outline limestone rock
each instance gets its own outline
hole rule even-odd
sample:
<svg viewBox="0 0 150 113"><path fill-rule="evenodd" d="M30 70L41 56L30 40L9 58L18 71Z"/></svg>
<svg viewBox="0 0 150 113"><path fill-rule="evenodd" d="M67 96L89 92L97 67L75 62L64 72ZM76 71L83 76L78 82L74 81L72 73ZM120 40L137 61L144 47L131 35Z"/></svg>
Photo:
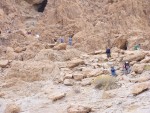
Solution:
<svg viewBox="0 0 150 113"><path fill-rule="evenodd" d="M90 55L94 55L103 54L105 53L105 50L97 50L97 51L90 53Z"/></svg>
<svg viewBox="0 0 150 113"><path fill-rule="evenodd" d="M139 82L137 83L145 82L150 80L150 76L141 76L141 77L129 80L132 82L136 83Z"/></svg>
<svg viewBox="0 0 150 113"><path fill-rule="evenodd" d="M55 61L67 61L76 57L78 57L83 53L75 49L68 49L64 51L65 50L61 51L57 51L50 49L43 49L38 53L36 54L35 59L37 61L46 60ZM64 66L66 67L65 64ZM67 62L63 62L65 63Z"/></svg>
<svg viewBox="0 0 150 113"><path fill-rule="evenodd" d="M137 74L141 74L144 70L145 65L141 64L135 64L134 66L133 64L132 71L135 72Z"/></svg>
<svg viewBox="0 0 150 113"><path fill-rule="evenodd" d="M73 68L79 66L77 65L82 65L86 63L82 60L80 59L75 59L67 62L69 68Z"/></svg>
<svg viewBox="0 0 150 113"><path fill-rule="evenodd" d="M129 54L126 56L125 56L123 60L126 61L140 61L144 59L146 54L143 52L138 51L140 52L136 52L133 54Z"/></svg>
<svg viewBox="0 0 150 113"><path fill-rule="evenodd" d="M71 105L69 108L68 106L67 113L90 113L91 112L91 108L90 107L86 107L79 105Z"/></svg>
<svg viewBox="0 0 150 113"><path fill-rule="evenodd" d="M84 75L80 73L74 73L73 75L73 79L78 80L76 81L81 81L84 77Z"/></svg>
<svg viewBox="0 0 150 113"><path fill-rule="evenodd" d="M110 99L115 97L117 95L115 94L111 94L113 93L104 91L102 95L102 99Z"/></svg>
<svg viewBox="0 0 150 113"><path fill-rule="evenodd" d="M14 60L16 57L16 55L13 48L11 47L7 47L6 54L7 59L12 60Z"/></svg>
<svg viewBox="0 0 150 113"><path fill-rule="evenodd" d="M93 80L95 79L93 78L94 79L90 78L84 78L86 79L82 79L81 85L84 86L91 85Z"/></svg>
<svg viewBox="0 0 150 113"><path fill-rule="evenodd" d="M8 60L0 60L0 67L4 68L7 67L7 66L9 62Z"/></svg>
<svg viewBox="0 0 150 113"><path fill-rule="evenodd" d="M19 106L15 104L8 104L5 109L5 112L3 113L20 113L21 110Z"/></svg>
<svg viewBox="0 0 150 113"><path fill-rule="evenodd" d="M91 77L95 77L99 75L103 74L103 70L97 69L93 69L95 70L88 70L84 72L84 74L87 78Z"/></svg>
<svg viewBox="0 0 150 113"><path fill-rule="evenodd" d="M72 79L65 79L64 81L64 85L68 86L72 86L74 83Z"/></svg>
<svg viewBox="0 0 150 113"><path fill-rule="evenodd" d="M150 80L150 76L143 76L145 77L141 77L136 80L139 82L145 82Z"/></svg>
<svg viewBox="0 0 150 113"><path fill-rule="evenodd" d="M48 49L52 48L57 44L46 44L45 48Z"/></svg>
<svg viewBox="0 0 150 113"><path fill-rule="evenodd" d="M65 43L61 43L55 46L54 47L53 49L56 50L66 50L67 44Z"/></svg>
<svg viewBox="0 0 150 113"><path fill-rule="evenodd" d="M65 79L72 79L73 77L73 75L71 74L65 74L64 80Z"/></svg>
<svg viewBox="0 0 150 113"><path fill-rule="evenodd" d="M56 92L58 93L55 93L49 96L51 97L49 97L52 101L56 101L61 99L65 97L66 95L66 93Z"/></svg>
<svg viewBox="0 0 150 113"><path fill-rule="evenodd" d="M26 48L16 47L14 50L14 52L19 53L26 50Z"/></svg>
<svg viewBox="0 0 150 113"><path fill-rule="evenodd" d="M140 62L141 63L150 63L150 57L147 57Z"/></svg>
<svg viewBox="0 0 150 113"><path fill-rule="evenodd" d="M141 83L137 84L133 87L131 92L133 95L137 95L143 92L149 88L149 82L144 82L146 83Z"/></svg>

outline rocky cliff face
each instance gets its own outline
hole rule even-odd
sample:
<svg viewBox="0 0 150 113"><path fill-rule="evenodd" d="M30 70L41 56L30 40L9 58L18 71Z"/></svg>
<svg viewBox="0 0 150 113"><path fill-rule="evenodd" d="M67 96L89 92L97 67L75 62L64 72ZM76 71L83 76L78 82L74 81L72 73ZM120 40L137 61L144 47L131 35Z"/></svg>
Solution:
<svg viewBox="0 0 150 113"><path fill-rule="evenodd" d="M149 35L150 25L150 11L149 4L150 6L150 1L138 0L85 0L87 1L80 0L37 0L26 0L22 1L16 0L3 0L0 4L0 14L1 24L0 28L3 33L6 29L10 29L12 31L21 29L25 29L32 32L34 34L38 32L41 36L41 41L51 41L55 37L57 38L61 36L66 37L66 40L69 35L74 34L74 46L81 49L86 51L93 50L101 48L105 48L107 46L116 46L125 41L120 41L120 39L127 40L124 42L128 42L128 48L132 49L134 44L141 43L143 49L150 49L148 45L150 44L149 39L150 39ZM42 6L43 2L45 1L45 6L43 5L43 11L38 12Z"/></svg>
<svg viewBox="0 0 150 113"><path fill-rule="evenodd" d="M150 1L145 0L1 0L0 5L0 79L0 113L111 113L150 113L150 51L145 51L150 49L150 32L149 22L150 8L149 9ZM71 34L73 37L73 47L65 43L61 43L54 42L53 38L65 37L65 42ZM111 58L107 58L105 51L106 46L114 47L112 49ZM136 43L140 43L142 49L133 51L131 50ZM129 61L131 68L127 71L124 67L124 61ZM116 76L111 76L111 71L113 65L116 70ZM123 50L127 47L130 50ZM131 73L127 73L130 69Z"/></svg>

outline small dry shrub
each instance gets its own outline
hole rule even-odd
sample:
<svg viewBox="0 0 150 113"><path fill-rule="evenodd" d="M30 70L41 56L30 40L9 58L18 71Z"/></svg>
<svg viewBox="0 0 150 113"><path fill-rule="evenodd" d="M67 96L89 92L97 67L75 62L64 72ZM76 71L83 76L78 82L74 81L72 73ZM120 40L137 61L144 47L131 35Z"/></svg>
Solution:
<svg viewBox="0 0 150 113"><path fill-rule="evenodd" d="M149 71L150 69L150 65L145 65L144 70Z"/></svg>
<svg viewBox="0 0 150 113"><path fill-rule="evenodd" d="M95 87L96 88L103 90L108 90L118 88L118 86L116 82L117 82L117 79L116 78L109 75L102 75L98 76L94 81Z"/></svg>

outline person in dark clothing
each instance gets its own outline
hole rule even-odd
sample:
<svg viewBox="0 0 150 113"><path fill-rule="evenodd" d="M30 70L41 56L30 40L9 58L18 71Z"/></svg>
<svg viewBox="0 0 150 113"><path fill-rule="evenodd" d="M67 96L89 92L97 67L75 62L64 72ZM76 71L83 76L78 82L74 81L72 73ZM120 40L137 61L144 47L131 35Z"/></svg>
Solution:
<svg viewBox="0 0 150 113"><path fill-rule="evenodd" d="M106 50L107 58L111 57L111 52L110 48L107 48Z"/></svg>
<svg viewBox="0 0 150 113"><path fill-rule="evenodd" d="M124 69L124 74L126 75L130 73L130 66L128 61L127 60L124 64L124 65L123 69L124 67L123 71Z"/></svg>
<svg viewBox="0 0 150 113"><path fill-rule="evenodd" d="M112 76L116 76L116 71L114 67L112 65L111 70L111 74Z"/></svg>
<svg viewBox="0 0 150 113"><path fill-rule="evenodd" d="M69 41L69 45L72 46L72 37L70 36L68 40Z"/></svg>
<svg viewBox="0 0 150 113"><path fill-rule="evenodd" d="M64 38L62 37L59 39L60 43L64 43Z"/></svg>

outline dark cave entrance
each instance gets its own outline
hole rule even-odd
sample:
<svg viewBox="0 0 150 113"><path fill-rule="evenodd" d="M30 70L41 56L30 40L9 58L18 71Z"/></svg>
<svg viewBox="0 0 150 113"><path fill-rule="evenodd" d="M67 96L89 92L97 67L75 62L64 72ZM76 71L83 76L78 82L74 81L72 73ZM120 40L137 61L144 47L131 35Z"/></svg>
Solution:
<svg viewBox="0 0 150 113"><path fill-rule="evenodd" d="M127 50L128 48L128 41L125 41L123 45L122 44L122 48L121 46L120 49Z"/></svg>
<svg viewBox="0 0 150 113"><path fill-rule="evenodd" d="M47 4L48 0L43 0L41 3L37 4L34 5L36 10L39 12L42 12L43 13Z"/></svg>

